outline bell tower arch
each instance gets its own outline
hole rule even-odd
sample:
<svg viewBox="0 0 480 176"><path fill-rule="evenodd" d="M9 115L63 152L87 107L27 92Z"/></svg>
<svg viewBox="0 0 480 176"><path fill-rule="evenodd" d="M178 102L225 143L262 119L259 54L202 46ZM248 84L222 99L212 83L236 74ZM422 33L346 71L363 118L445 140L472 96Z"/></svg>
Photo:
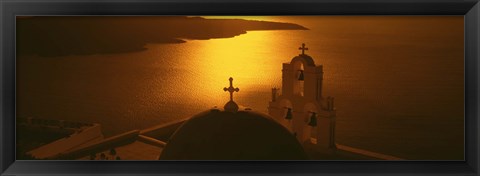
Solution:
<svg viewBox="0 0 480 176"><path fill-rule="evenodd" d="M323 65L315 65L313 58L305 53L307 49L304 43L299 48L302 53L292 59L290 63L283 63L282 76L282 82L281 95L277 95L278 88L272 89L272 99L269 103L269 114L291 131L301 143L314 143L320 147L329 148L335 148L335 125L336 111L334 107L333 98L330 97L326 99L322 97L323 75Z"/></svg>
<svg viewBox="0 0 480 176"><path fill-rule="evenodd" d="M295 95L304 96L305 87L304 86L305 81L304 80L304 63L300 61L295 61L297 62L291 64L293 64L293 76L294 78L292 83L290 84L293 84L293 94Z"/></svg>

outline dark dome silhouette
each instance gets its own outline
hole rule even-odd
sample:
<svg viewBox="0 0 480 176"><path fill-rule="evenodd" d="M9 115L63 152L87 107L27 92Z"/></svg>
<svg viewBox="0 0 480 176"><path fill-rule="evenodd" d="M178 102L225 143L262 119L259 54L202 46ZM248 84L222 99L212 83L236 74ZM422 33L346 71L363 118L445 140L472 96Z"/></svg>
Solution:
<svg viewBox="0 0 480 176"><path fill-rule="evenodd" d="M196 115L184 123L172 136L161 154L159 159L174 160L181 160L185 159L194 160L295 160L308 159L302 147L295 137L285 128L273 120L270 116L250 111L241 111L235 112L221 111L217 109L213 109Z"/></svg>

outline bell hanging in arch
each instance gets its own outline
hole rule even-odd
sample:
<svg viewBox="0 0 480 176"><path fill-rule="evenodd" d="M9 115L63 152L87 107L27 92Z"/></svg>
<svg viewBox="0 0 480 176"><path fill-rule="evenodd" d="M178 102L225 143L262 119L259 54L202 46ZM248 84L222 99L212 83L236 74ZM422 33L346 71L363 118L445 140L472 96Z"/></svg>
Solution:
<svg viewBox="0 0 480 176"><path fill-rule="evenodd" d="M315 114L315 112L311 112L312 114L310 117L310 119L308 125L313 127L317 126L316 112Z"/></svg>
<svg viewBox="0 0 480 176"><path fill-rule="evenodd" d="M298 80L300 81L304 81L304 75L303 70L299 70L300 74L299 73Z"/></svg>
<svg viewBox="0 0 480 176"><path fill-rule="evenodd" d="M287 108L287 112L285 118L285 119L290 120L292 119L292 109L291 108Z"/></svg>

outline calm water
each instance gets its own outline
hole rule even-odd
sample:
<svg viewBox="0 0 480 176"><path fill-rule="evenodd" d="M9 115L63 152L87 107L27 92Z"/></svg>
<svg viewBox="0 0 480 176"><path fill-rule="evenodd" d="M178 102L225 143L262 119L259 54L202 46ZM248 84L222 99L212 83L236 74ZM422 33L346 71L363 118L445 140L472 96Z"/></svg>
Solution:
<svg viewBox="0 0 480 176"><path fill-rule="evenodd" d="M313 57L316 63L324 65L324 95L336 97L337 117L337 142L342 144L410 159L463 159L463 94L463 17L344 17L327 16L323 17L264 17L260 20L291 22L305 26L311 30L293 30L253 31L231 38L204 40L193 40L180 44L148 44L143 52L101 55L54 57L19 56L17 60L17 116L62 119L101 123L107 136L134 129L144 128L181 118L185 118L211 107L224 105L229 98L222 88L228 86L228 77L234 77L234 86L241 88L234 96L237 103L266 113L271 87L280 87L282 63L288 62L301 51L296 50L303 41L309 49L306 53Z"/></svg>

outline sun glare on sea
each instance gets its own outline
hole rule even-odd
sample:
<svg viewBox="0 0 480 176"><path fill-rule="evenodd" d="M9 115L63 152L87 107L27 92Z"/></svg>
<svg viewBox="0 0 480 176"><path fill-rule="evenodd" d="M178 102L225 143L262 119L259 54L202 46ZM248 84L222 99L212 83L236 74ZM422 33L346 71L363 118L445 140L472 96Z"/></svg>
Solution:
<svg viewBox="0 0 480 176"><path fill-rule="evenodd" d="M282 58L273 54L269 59L264 57L266 53L273 53L270 47L275 45L277 41L273 33L268 32L256 31L229 39L215 39L201 42L197 41L188 41L196 44L197 58L202 61L197 66L201 73L196 77L188 78L190 82L201 82L205 83L198 86L198 91L205 92L210 95L217 95L222 94L219 90L224 91L220 89L229 86L228 77L234 77L233 86L240 88L239 96L249 90L258 90L260 85L265 82L271 82L271 79L276 77L279 71L278 67L271 67L268 65L279 65L273 63L279 62L277 58ZM219 96L207 97L222 106L225 102L225 97ZM269 91L270 87L264 87L265 91Z"/></svg>

